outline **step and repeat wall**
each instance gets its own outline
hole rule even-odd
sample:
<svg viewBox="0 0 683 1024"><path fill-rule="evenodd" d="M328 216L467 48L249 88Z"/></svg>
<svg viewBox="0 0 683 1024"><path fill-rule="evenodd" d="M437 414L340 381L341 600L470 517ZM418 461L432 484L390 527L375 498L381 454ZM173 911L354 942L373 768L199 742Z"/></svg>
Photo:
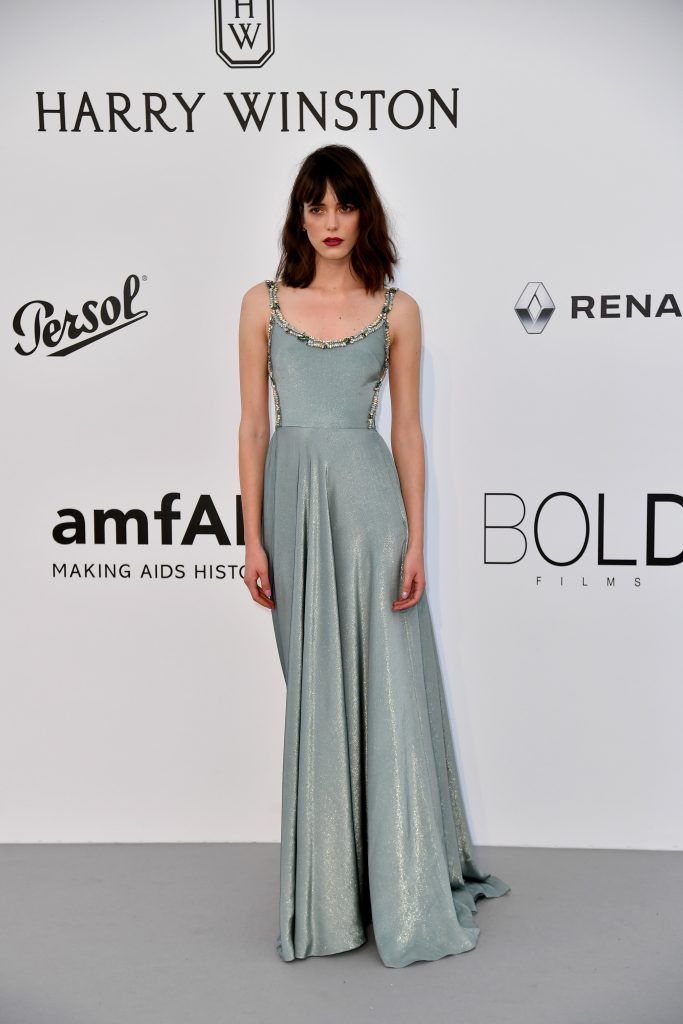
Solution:
<svg viewBox="0 0 683 1024"><path fill-rule="evenodd" d="M419 302L423 324L422 417L427 453L426 550L428 588L467 803L477 844L677 849L683 841L680 654L683 595L683 256L680 186L683 5L670 2L452 2L304 3L298 0L190 2L14 1L3 5L2 223L3 661L0 730L0 839L5 842L279 841L284 686L269 611L254 604L242 580L244 552L238 468L238 319L244 291L276 273L279 231L293 178L307 153L332 141L353 147L367 162L386 207L401 259L395 283ZM391 394L385 380L376 424L389 439Z"/></svg>

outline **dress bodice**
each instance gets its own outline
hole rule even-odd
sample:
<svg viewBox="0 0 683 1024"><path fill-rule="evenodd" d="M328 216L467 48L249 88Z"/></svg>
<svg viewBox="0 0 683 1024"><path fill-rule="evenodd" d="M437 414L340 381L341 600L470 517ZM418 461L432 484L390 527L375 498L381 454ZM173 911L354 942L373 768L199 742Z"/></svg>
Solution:
<svg viewBox="0 0 683 1024"><path fill-rule="evenodd" d="M375 430L375 417L381 386L388 368L390 343L387 318L397 287L386 287L384 304L374 321L358 332L344 338L325 340L315 338L295 327L284 318L279 306L276 280L266 280L271 310L268 326L268 370L275 406L275 426L338 427L365 427Z"/></svg>

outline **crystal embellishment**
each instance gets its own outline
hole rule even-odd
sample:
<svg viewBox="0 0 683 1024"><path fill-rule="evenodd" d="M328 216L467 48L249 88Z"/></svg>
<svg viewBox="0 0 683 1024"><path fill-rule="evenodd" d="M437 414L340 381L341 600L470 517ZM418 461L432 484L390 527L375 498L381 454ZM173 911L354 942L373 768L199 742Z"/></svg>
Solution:
<svg viewBox="0 0 683 1024"><path fill-rule="evenodd" d="M267 372L271 384L274 404L275 418L275 428L281 426L281 410L279 396L276 383L273 374L271 354L272 318L269 318L267 336Z"/></svg>
<svg viewBox="0 0 683 1024"><path fill-rule="evenodd" d="M289 322L282 313L277 295L277 282L273 280L267 280L271 310L287 333L291 334L310 346L325 348L338 347L353 343L365 337L381 324L390 308L397 288L391 287L385 288L385 302L377 317L368 325L358 332L343 338L326 340L315 338L304 331L300 331Z"/></svg>
<svg viewBox="0 0 683 1024"><path fill-rule="evenodd" d="M268 322L268 353L267 360L268 374L272 388L275 411L275 427L281 426L281 411L277 386L273 376L271 356L271 342L273 318L277 319L284 330L309 346L321 348L332 348L344 346L354 343L366 337L384 323L384 362L379 376L373 386L373 396L367 419L368 429L374 429L380 389L388 368L390 343L388 323L386 317L392 306L397 287L391 286L385 288L385 300L382 308L375 319L360 331L343 338L326 340L313 337L306 332L300 331L285 318L281 311L277 295L277 281L268 278L267 282L271 315Z"/></svg>

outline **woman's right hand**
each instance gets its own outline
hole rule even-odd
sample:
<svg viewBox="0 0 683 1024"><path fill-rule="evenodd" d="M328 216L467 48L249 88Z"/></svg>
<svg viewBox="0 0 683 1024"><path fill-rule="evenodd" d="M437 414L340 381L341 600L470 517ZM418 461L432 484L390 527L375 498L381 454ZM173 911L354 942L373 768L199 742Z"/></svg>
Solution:
<svg viewBox="0 0 683 1024"><path fill-rule="evenodd" d="M261 544L253 544L246 547L244 581L254 601L259 604L271 609L275 608L275 602L270 596L272 592L268 571L268 558L264 548Z"/></svg>

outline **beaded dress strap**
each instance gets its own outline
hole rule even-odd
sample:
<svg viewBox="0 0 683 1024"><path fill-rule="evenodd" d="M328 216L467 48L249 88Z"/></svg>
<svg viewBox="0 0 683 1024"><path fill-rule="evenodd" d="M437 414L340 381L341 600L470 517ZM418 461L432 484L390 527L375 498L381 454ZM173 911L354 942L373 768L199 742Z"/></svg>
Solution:
<svg viewBox="0 0 683 1024"><path fill-rule="evenodd" d="M268 289L269 301L270 308L274 310L276 306L276 297L275 293L276 283L273 279L267 279L265 283Z"/></svg>
<svg viewBox="0 0 683 1024"><path fill-rule="evenodd" d="M322 348L332 348L347 345L360 340L379 327L382 322L387 326L387 315L393 303L393 297L398 288L391 286L385 288L385 301L379 313L371 323L356 333L343 338L333 339L317 339L305 332L298 329L285 318L280 308L277 292L277 280L267 279L265 283L268 287L271 316L275 316L286 332L296 337L301 341L311 346Z"/></svg>
<svg viewBox="0 0 683 1024"><path fill-rule="evenodd" d="M390 286L386 288L386 299L384 307L382 312L387 313L391 310L393 302L394 297L398 289L396 286Z"/></svg>

